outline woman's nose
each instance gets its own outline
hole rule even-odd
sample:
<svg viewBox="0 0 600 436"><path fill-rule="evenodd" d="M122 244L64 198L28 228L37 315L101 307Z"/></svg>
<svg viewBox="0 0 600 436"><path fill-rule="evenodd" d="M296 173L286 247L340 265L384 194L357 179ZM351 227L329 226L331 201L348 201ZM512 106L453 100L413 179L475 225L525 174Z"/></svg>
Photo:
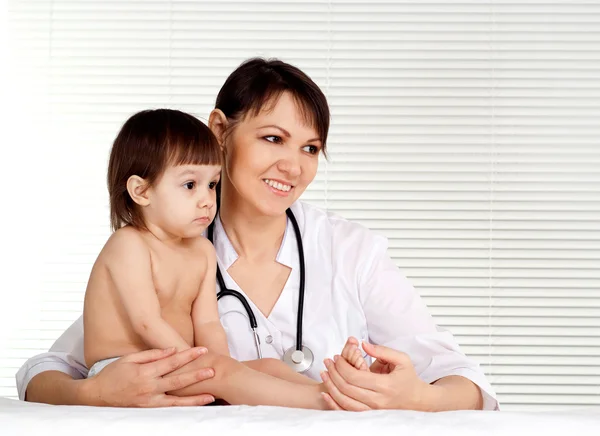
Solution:
<svg viewBox="0 0 600 436"><path fill-rule="evenodd" d="M287 174L291 177L296 177L300 175L302 171L300 161L298 156L290 154L286 156L279 160L278 165L278 169L283 172Z"/></svg>

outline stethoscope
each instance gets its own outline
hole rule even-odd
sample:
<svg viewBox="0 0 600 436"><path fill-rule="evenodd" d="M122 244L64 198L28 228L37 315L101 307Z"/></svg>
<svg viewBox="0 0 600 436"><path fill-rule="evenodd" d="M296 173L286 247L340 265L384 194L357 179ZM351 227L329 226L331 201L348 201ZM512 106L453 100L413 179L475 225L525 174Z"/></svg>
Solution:
<svg viewBox="0 0 600 436"><path fill-rule="evenodd" d="M306 371L311 367L314 360L314 356L311 350L307 347L302 345L302 332L303 310L305 287L305 264L303 246L302 240L298 224L292 211L288 208L285 213L292 223L294 230L298 248L300 265L300 278L297 321L296 342L295 346L286 350L283 356L283 361L289 366L297 372L301 373ZM255 344L259 360L262 358L260 339L257 332L257 322L252 309L246 299L240 292L226 287L223 277L217 264L217 279L220 290L217 294L217 301L226 296L232 296L238 299L244 307L249 319L250 326L253 332ZM208 228L207 237L213 243L214 225L214 220Z"/></svg>

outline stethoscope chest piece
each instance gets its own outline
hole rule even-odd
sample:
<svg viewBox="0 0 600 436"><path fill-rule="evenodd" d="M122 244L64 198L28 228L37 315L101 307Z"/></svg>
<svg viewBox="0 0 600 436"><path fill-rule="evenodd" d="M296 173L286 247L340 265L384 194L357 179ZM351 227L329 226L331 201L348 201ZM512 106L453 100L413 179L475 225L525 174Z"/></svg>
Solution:
<svg viewBox="0 0 600 436"><path fill-rule="evenodd" d="M288 349L283 356L283 361L289 366L297 372L301 373L307 371L312 365L314 361L314 356L311 350L307 346L302 346L302 351L298 350L294 347Z"/></svg>
<svg viewBox="0 0 600 436"><path fill-rule="evenodd" d="M299 227L295 217L291 210L287 208L286 213L292 224L296 238L298 249L300 272L300 277L296 335L296 346L291 348L286 351L283 357L283 361L290 367L297 372L301 373L307 371L312 365L314 360L314 356L312 352L308 347L302 346L302 331L303 311L305 288L305 265L303 244ZM257 322L252 309L244 296L241 292L227 288L222 275L218 266L216 267L216 276L220 290L217 294L217 300L219 300L224 296L232 296L238 299L243 306L248 316L251 328L253 332L258 358L262 358L259 338L257 332ZM214 243L214 221L208 228L207 238Z"/></svg>

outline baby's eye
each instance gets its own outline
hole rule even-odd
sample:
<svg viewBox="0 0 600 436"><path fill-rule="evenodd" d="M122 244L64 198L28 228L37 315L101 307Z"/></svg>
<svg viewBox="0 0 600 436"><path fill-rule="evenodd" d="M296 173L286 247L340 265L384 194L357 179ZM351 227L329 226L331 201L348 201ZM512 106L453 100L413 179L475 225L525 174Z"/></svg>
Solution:
<svg viewBox="0 0 600 436"><path fill-rule="evenodd" d="M309 153L315 155L313 154L318 154L319 150L320 149L316 146L312 145L308 145L303 147L303 149Z"/></svg>
<svg viewBox="0 0 600 436"><path fill-rule="evenodd" d="M195 188L195 182L187 182L183 185L186 189L191 190Z"/></svg>
<svg viewBox="0 0 600 436"><path fill-rule="evenodd" d="M274 135L271 135L269 136L262 137L269 142L275 143L278 144L282 142L282 138L278 136Z"/></svg>
<svg viewBox="0 0 600 436"><path fill-rule="evenodd" d="M209 189L213 190L214 189L215 189L217 184L219 183L214 181L209 184Z"/></svg>

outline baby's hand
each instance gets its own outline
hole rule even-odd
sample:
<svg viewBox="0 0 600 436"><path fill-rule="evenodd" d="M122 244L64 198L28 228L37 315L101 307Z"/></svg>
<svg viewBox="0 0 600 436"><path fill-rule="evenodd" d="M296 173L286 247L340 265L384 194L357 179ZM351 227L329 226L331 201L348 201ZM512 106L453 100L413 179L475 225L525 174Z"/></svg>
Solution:
<svg viewBox="0 0 600 436"><path fill-rule="evenodd" d="M342 351L341 355L346 361L352 365L357 369L365 371L369 371L369 367L364 359L357 340L353 337L349 337Z"/></svg>

